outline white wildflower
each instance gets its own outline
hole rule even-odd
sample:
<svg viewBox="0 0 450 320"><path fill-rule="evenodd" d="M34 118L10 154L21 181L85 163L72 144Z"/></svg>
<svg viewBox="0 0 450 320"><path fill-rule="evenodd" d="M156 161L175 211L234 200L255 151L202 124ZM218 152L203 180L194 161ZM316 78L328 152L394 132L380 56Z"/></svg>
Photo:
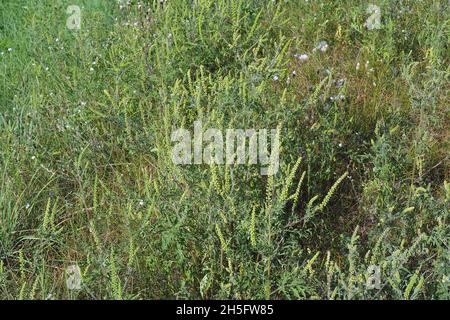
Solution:
<svg viewBox="0 0 450 320"><path fill-rule="evenodd" d="M326 41L320 41L318 45L313 49L313 51L320 50L321 52L325 52L327 51L329 46L328 45Z"/></svg>
<svg viewBox="0 0 450 320"><path fill-rule="evenodd" d="M309 58L310 57L306 54L298 54L294 55L294 56L301 61L307 61Z"/></svg>

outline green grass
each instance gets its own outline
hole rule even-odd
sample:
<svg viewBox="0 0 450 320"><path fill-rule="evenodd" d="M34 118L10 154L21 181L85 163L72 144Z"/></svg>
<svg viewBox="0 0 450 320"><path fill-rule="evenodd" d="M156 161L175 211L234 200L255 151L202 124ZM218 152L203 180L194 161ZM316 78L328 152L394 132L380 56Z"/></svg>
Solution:
<svg viewBox="0 0 450 320"><path fill-rule="evenodd" d="M148 1L124 3L122 10L115 1L3 0L0 4L0 260L0 299L158 299L162 298L253 299L450 299L449 229L449 58L450 12L448 1L373 0L381 8L381 29L366 30L367 2L352 0L330 1L186 0ZM200 119L204 128L280 128L280 171L274 176L261 176L258 165L175 165L171 159L171 132L182 127L190 129ZM65 269L78 264L82 274L81 290L68 289ZM69 30L66 26L68 5L81 6L81 30ZM380 267L380 290L366 287L369 266ZM328 43L328 51L313 50L321 40ZM306 53L306 62L294 57Z"/></svg>

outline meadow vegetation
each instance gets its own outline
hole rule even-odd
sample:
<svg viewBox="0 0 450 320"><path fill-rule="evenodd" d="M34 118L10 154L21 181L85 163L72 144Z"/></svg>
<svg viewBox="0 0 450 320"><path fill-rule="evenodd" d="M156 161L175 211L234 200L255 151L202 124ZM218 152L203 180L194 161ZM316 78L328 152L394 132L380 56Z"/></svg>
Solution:
<svg viewBox="0 0 450 320"><path fill-rule="evenodd" d="M366 25L368 1L284 0L176 0L158 1L54 0L1 0L0 7L0 299L14 299L442 299L450 299L449 202L449 64L450 6L447 0L372 0L381 9L381 27L369 30ZM278 128L280 136L280 169L276 175L263 176L256 165L177 165L173 163L171 133L179 128L191 129L198 119L205 128ZM80 290L68 289L66 267L79 265L83 279ZM68 5L81 7L81 28L75 31L66 27ZM366 286L374 266L380 273L379 289Z"/></svg>

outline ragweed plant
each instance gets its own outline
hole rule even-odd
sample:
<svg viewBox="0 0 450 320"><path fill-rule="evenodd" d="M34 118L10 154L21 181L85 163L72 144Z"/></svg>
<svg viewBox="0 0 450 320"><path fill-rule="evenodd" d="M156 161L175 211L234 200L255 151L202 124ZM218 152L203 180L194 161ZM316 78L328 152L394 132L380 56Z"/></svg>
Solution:
<svg viewBox="0 0 450 320"><path fill-rule="evenodd" d="M0 2L0 212L0 299L449 299L449 262L448 95L449 70L448 45L449 4L445 1L379 0L375 7L356 1L171 0L167 1L80 1L80 29L73 29L65 1L35 0L4 0ZM236 128L277 129L280 144L278 170L267 176L247 157L244 164L174 163L172 133L183 127L189 132L196 121L223 131ZM68 288L65 269L79 264L83 280L79 289ZM375 26L368 10L381 15ZM276 154L272 143L267 155Z"/></svg>

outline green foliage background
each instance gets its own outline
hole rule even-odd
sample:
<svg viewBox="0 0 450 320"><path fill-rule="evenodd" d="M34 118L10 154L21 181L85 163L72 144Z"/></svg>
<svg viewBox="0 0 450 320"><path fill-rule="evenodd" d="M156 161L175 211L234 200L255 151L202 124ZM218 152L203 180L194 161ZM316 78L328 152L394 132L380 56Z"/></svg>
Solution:
<svg viewBox="0 0 450 320"><path fill-rule="evenodd" d="M158 299L162 298L255 299L449 299L449 213L450 187L448 183L449 83L449 1L417 0L373 0L381 9L382 29L368 31L364 24L368 17L366 1L351 0L331 1L185 0L147 1L118 4L114 1L4 0L0 3L0 270L0 298L5 299ZM175 166L171 160L171 132L181 127L191 130L195 120L202 120L205 128L279 128L281 137L280 172L274 177L261 176L257 166ZM77 264L82 270L82 290L67 289L65 268ZM81 6L81 30L66 29L68 5ZM368 267L377 265L381 271L381 289L367 289ZM327 41L328 51L313 50L320 41ZM309 54L306 62L295 58L297 54Z"/></svg>

